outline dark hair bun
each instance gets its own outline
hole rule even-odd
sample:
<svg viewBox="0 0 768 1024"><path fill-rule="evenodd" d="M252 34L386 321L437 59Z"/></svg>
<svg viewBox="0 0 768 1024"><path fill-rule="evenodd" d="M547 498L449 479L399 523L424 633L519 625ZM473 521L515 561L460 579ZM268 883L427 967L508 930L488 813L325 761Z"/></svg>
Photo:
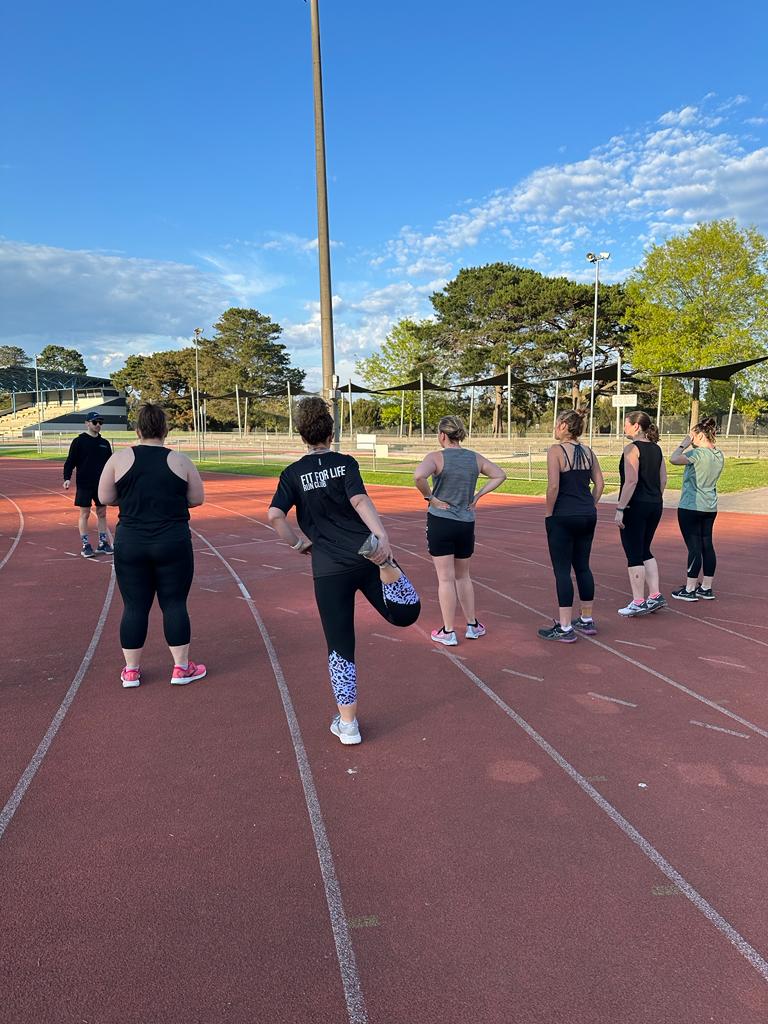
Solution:
<svg viewBox="0 0 768 1024"><path fill-rule="evenodd" d="M309 445L320 445L334 435L334 423L326 402L320 397L313 396L302 399L299 403L296 419L297 428L303 440Z"/></svg>

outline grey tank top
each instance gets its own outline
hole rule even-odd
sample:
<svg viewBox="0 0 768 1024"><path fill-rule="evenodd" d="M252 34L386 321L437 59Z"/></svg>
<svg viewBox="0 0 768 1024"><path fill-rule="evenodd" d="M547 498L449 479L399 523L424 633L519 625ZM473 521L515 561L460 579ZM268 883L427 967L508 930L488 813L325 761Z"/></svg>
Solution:
<svg viewBox="0 0 768 1024"><path fill-rule="evenodd" d="M429 506L428 513L439 517L466 522L474 522L475 514L468 507L474 496L478 475L477 455L473 450L458 448L444 448L443 453L444 466L443 473L433 476L432 492L435 497L449 504L451 508L444 510Z"/></svg>

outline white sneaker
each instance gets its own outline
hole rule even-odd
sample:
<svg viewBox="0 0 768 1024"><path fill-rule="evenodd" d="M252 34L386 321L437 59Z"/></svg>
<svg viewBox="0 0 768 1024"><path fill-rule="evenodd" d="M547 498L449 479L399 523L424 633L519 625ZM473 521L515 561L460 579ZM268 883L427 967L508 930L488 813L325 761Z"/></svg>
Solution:
<svg viewBox="0 0 768 1024"><path fill-rule="evenodd" d="M486 635L486 627L477 620L476 619L476 624L467 624L465 635L465 638L470 639L476 639Z"/></svg>
<svg viewBox="0 0 768 1024"><path fill-rule="evenodd" d="M618 609L618 614L625 617L643 616L649 614L651 610L645 600L639 604L635 604L634 601L630 601L630 603L625 607Z"/></svg>
<svg viewBox="0 0 768 1024"><path fill-rule="evenodd" d="M359 729L357 718L351 723L342 722L340 714L336 714L330 726L330 731L339 738L341 743L345 745L359 744L362 738Z"/></svg>
<svg viewBox="0 0 768 1024"><path fill-rule="evenodd" d="M438 630L434 630L430 633L432 641L447 646L456 646L458 642L455 630L449 631L445 631L443 627Z"/></svg>

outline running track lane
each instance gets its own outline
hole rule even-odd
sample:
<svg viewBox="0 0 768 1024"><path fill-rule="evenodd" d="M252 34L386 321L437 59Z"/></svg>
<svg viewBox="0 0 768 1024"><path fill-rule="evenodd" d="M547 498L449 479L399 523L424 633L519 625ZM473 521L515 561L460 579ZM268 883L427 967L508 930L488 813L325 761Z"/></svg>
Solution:
<svg viewBox="0 0 768 1024"><path fill-rule="evenodd" d="M112 644L102 644L55 743L4 838L0 858L4 903L3 962L8 974L3 986L14 1024L70 1019L120 1024L266 1020L294 1024L296 1020L341 1021L347 1019L321 876L290 738L269 662L247 605L218 560L199 558L191 604L196 640L193 656L211 663L211 678L181 689L168 686L168 650L163 648L159 619L154 615L144 665L146 682L137 690L122 691L118 679L120 661ZM120 608L112 609L105 635L115 637Z"/></svg>

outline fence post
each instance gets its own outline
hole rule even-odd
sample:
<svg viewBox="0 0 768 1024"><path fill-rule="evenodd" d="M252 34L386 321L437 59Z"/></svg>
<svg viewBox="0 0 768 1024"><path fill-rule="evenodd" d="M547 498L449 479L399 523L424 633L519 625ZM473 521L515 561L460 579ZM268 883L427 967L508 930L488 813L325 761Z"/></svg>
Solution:
<svg viewBox="0 0 768 1024"><path fill-rule="evenodd" d="M667 432L667 448L666 457L669 458L671 453L671 432Z"/></svg>
<svg viewBox="0 0 768 1024"><path fill-rule="evenodd" d="M530 482L532 479L532 451L530 443L528 449L528 478Z"/></svg>
<svg viewBox="0 0 768 1024"><path fill-rule="evenodd" d="M741 434L737 435L737 458L740 457L740 450Z"/></svg>
<svg viewBox="0 0 768 1024"><path fill-rule="evenodd" d="M375 446L372 452L372 458L373 470L374 474L377 470L376 457L376 453Z"/></svg>
<svg viewBox="0 0 768 1024"><path fill-rule="evenodd" d="M221 456L221 441L217 440L218 459L218 463L221 464L222 459Z"/></svg>
<svg viewBox="0 0 768 1024"><path fill-rule="evenodd" d="M261 448L262 464L266 464L265 449L265 443L263 440L259 443L261 444Z"/></svg>

